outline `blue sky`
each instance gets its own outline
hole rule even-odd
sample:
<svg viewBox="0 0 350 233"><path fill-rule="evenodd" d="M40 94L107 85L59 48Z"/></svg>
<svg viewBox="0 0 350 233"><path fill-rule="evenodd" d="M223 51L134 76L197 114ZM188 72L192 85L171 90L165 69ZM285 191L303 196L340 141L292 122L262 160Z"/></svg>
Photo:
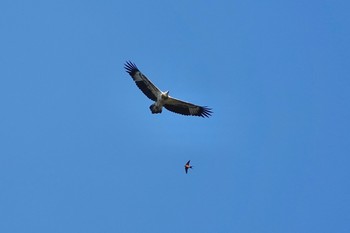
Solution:
<svg viewBox="0 0 350 233"><path fill-rule="evenodd" d="M349 171L350 67L349 1L184 1L4 1L0 3L0 107L0 232L151 232L324 232L350 232L350 175ZM153 116L148 108L152 103L137 88L122 66L126 60L132 60L161 90L169 90L172 96L213 108L214 114L208 119L181 116L167 111ZM183 166L190 158L194 167L186 176Z"/></svg>

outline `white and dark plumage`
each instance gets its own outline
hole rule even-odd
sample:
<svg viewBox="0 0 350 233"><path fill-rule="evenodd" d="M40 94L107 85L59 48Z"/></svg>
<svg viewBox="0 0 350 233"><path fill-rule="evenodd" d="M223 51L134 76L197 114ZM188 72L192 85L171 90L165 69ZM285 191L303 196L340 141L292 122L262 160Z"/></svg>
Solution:
<svg viewBox="0 0 350 233"><path fill-rule="evenodd" d="M163 92L156 87L144 74L142 74L135 64L129 61L125 63L126 72L132 77L136 84L139 88L147 97L156 102L149 107L153 115L154 114L161 113L164 106L168 110L179 114L186 115L205 117L209 117L212 113L211 109L206 106L200 106L180 100L174 98L169 95L169 91Z"/></svg>

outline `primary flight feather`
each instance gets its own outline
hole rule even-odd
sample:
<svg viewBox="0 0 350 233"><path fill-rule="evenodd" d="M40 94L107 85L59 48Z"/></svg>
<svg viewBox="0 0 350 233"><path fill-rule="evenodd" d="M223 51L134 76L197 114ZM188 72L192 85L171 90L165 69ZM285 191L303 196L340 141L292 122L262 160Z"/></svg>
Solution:
<svg viewBox="0 0 350 233"><path fill-rule="evenodd" d="M169 91L163 92L159 89L143 74L140 71L134 63L129 61L125 63L126 72L132 77L138 87L147 97L156 102L150 106L151 114L161 113L164 106L168 110L179 114L186 115L205 117L209 117L212 113L211 109L206 106L199 106L191 103L176 99L170 96L169 95Z"/></svg>

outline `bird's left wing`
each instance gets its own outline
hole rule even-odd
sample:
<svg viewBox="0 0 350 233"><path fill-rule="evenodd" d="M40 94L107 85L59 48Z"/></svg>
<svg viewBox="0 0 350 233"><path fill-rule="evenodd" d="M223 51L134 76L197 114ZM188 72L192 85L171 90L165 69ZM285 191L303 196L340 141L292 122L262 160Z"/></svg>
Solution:
<svg viewBox="0 0 350 233"><path fill-rule="evenodd" d="M163 106L168 110L179 114L185 115L198 116L203 117L207 117L211 116L212 112L212 109L207 107L208 106L200 106L190 103L180 100L174 98L169 96L169 97L166 102Z"/></svg>
<svg viewBox="0 0 350 233"><path fill-rule="evenodd" d="M161 91L143 74L140 71L135 64L129 61L127 62L126 62L124 67L129 74L133 79L140 90L150 99L154 101L157 101L157 96L160 95Z"/></svg>

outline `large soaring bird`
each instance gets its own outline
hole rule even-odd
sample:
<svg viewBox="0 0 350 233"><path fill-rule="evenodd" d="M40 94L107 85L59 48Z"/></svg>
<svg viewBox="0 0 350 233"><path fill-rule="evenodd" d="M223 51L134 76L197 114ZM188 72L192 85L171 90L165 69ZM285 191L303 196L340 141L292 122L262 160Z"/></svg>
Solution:
<svg viewBox="0 0 350 233"><path fill-rule="evenodd" d="M170 96L169 95L169 91L162 92L143 74L140 71L134 63L129 61L125 63L125 68L127 72L132 77L136 84L139 88L147 97L156 102L150 106L152 114L162 113L162 107L164 107L168 110L179 114L186 115L205 117L209 117L212 113L211 109L206 106L199 106L191 103L176 99Z"/></svg>

